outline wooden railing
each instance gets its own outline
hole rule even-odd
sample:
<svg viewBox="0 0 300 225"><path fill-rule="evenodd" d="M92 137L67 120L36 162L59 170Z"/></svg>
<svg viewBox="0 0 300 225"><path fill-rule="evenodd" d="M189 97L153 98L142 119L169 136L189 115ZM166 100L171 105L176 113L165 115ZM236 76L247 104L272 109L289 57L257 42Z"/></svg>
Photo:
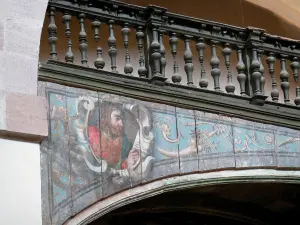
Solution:
<svg viewBox="0 0 300 225"><path fill-rule="evenodd" d="M65 0L50 0L48 11L49 18L48 33L48 39L50 47L50 63L56 61L64 61L69 64L80 64L84 67L95 67L99 74L109 71L121 75L130 82L134 76L141 78L136 80L160 86L168 85L177 89L196 91L206 93L214 93L245 100L258 108L266 104L289 108L295 116L300 105L300 88L298 82L300 47L299 41L289 39L268 34L262 29L251 27L243 28L189 17L167 12L167 9L156 6L140 7L116 1L100 0L96 1L80 0L75 1ZM57 51L57 46L59 42L57 24L61 20L65 27L66 51L65 55L60 55ZM71 28L76 26L79 33L73 33ZM90 55L97 56L91 62ZM92 32L93 40L87 35ZM134 29L136 35L129 35ZM78 40L71 38L77 36ZM123 46L117 49L117 45ZM74 24L74 20L78 21Z"/></svg>

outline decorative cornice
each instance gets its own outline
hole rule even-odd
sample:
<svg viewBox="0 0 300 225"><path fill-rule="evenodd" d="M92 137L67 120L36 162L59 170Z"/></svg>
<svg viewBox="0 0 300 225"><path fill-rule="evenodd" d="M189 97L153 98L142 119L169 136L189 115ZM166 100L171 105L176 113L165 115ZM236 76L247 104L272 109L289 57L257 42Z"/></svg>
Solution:
<svg viewBox="0 0 300 225"><path fill-rule="evenodd" d="M118 94L139 99L177 106L179 107L205 111L214 113L218 113L249 120L297 129L300 129L299 107L266 101L264 107L250 104L251 99L246 96L239 96L191 87L170 83L166 83L164 87L157 85L151 83L151 79L129 76L103 71L55 61L50 61L46 64L40 64L39 71L39 80L43 81L47 81L64 84L72 86L79 86L83 88Z"/></svg>

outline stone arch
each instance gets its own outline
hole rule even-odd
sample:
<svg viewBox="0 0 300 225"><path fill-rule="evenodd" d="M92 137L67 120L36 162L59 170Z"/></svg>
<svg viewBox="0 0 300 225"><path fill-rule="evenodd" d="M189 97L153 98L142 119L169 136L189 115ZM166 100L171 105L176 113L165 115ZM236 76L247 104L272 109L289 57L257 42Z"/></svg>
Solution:
<svg viewBox="0 0 300 225"><path fill-rule="evenodd" d="M255 183L276 183L299 184L300 172L298 171L279 171L268 169L252 169L254 170L226 171L221 171L198 174L194 174L172 177L159 180L130 189L119 193L92 205L67 221L64 225L78 225L89 224L110 212L127 205L158 195L174 191L197 187L211 186L225 184L238 184L244 183L248 184Z"/></svg>
<svg viewBox="0 0 300 225"><path fill-rule="evenodd" d="M210 185L214 183L228 183L249 182L253 175L257 177L251 181L256 182L296 182L295 177L299 178L300 174L287 171L281 172L264 170L254 171L248 170L250 171L234 171L230 174L231 171L221 172L217 172L206 174L187 175L180 177L169 178L143 185L117 194L107 199L101 201L91 206L68 221L66 224L86 224L111 211L126 204L156 195L165 192L192 187L193 186ZM38 58L37 56L36 64L38 64ZM222 180L225 176L228 179ZM45 3L45 9L47 4ZM128 201L128 197L131 201ZM151 188L155 187L154 190Z"/></svg>

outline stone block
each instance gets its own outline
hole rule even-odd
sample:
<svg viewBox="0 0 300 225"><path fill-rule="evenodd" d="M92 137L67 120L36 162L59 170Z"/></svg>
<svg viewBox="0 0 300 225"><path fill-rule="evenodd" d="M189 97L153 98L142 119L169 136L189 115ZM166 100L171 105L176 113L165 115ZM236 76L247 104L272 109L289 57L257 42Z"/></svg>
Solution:
<svg viewBox="0 0 300 225"><path fill-rule="evenodd" d="M0 20L0 51L3 51L4 49L4 33L5 31L4 26L4 22Z"/></svg>
<svg viewBox="0 0 300 225"><path fill-rule="evenodd" d="M3 64L5 70L4 79L4 87L7 92L12 92L28 94L35 95L37 94L37 81L38 61L37 59L28 57L26 55L22 55L15 53L10 53L6 52L6 53L3 57Z"/></svg>
<svg viewBox="0 0 300 225"><path fill-rule="evenodd" d="M34 24L32 24L30 20L23 20L11 18L6 19L5 34L4 39L5 37L5 44L4 49L8 52L17 54L36 59L35 65L37 68L37 62L39 54L39 50L41 31L41 27Z"/></svg>
<svg viewBox="0 0 300 225"><path fill-rule="evenodd" d="M44 97L14 93L8 93L6 99L6 129L11 132L21 133L35 135L43 137L47 136L48 134L47 110L46 101Z"/></svg>
<svg viewBox="0 0 300 225"><path fill-rule="evenodd" d="M33 1L21 0L9 0L8 4L10 5L8 12L8 16L21 20L34 20L40 23L40 26L42 26L44 19L48 1L46 0L37 0Z"/></svg>

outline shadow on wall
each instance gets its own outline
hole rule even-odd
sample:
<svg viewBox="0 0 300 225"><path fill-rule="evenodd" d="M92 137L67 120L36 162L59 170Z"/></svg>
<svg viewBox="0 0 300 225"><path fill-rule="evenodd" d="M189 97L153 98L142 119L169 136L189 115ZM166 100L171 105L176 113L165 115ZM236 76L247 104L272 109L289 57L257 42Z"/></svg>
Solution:
<svg viewBox="0 0 300 225"><path fill-rule="evenodd" d="M300 6L298 0L288 0L290 1L276 0L269 1L263 0L200 0L196 1L192 0L185 1L179 0L168 1L152 0L123 0L123 2L144 6L151 5L155 5L167 8L169 12L172 12L198 18L210 20L242 27L252 26L265 29L267 32L276 35L283 36L295 39L300 39Z"/></svg>
<svg viewBox="0 0 300 225"><path fill-rule="evenodd" d="M204 172L216 170L251 168L269 168L278 169L299 167L300 161L300 131L235 118L138 100L117 95L91 91L49 83L39 82L39 94L47 96L49 107L49 137L41 146L41 158L43 205L43 214L44 224L61 224L87 207L100 200L119 192L151 181L181 174Z"/></svg>

